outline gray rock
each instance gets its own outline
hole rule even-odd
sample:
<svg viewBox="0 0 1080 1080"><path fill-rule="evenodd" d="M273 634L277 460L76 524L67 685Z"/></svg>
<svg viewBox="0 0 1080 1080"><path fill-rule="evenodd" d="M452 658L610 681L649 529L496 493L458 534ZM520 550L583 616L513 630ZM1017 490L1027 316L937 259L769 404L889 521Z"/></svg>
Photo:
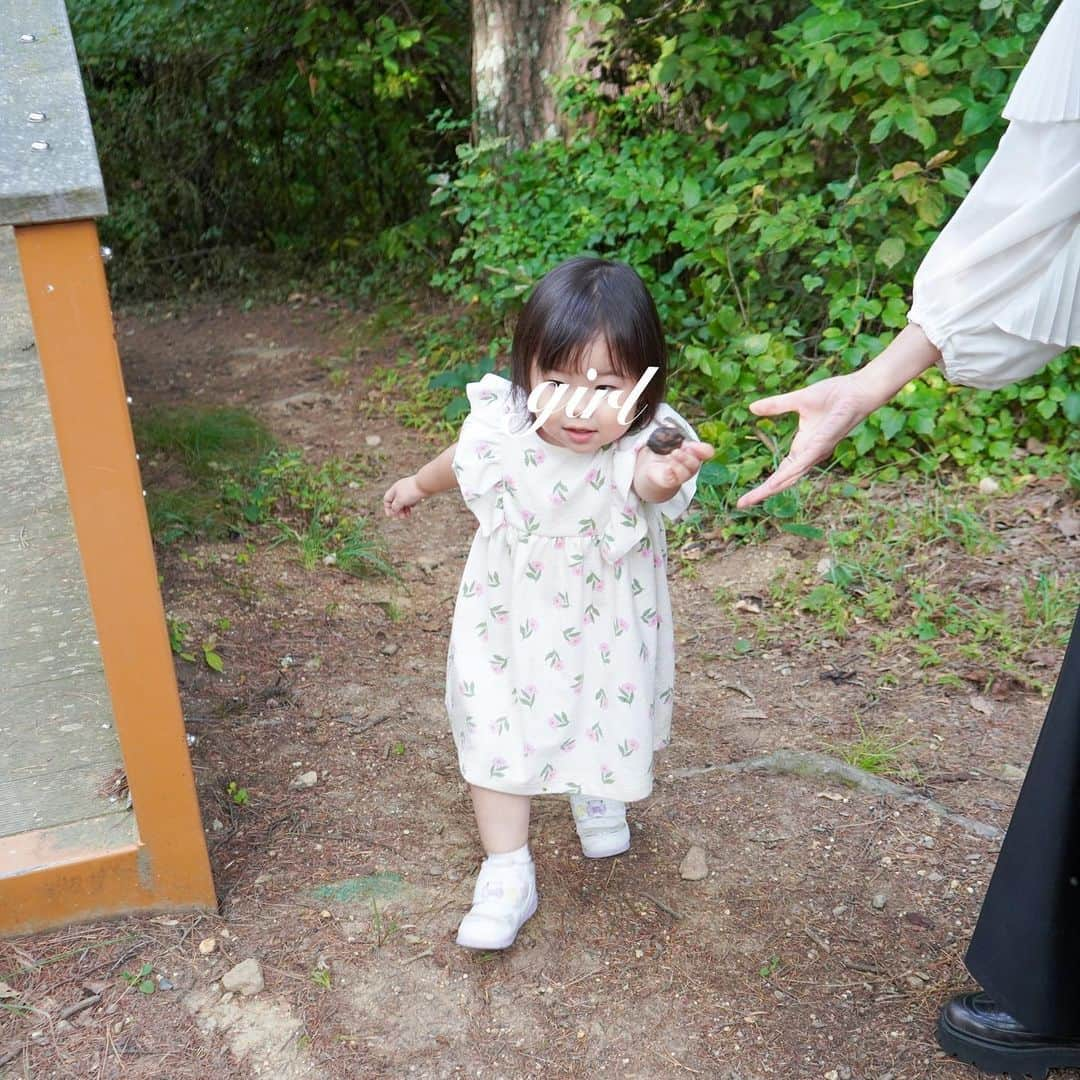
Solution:
<svg viewBox="0 0 1080 1080"><path fill-rule="evenodd" d="M221 982L224 989L228 992L233 992L248 996L258 993L264 989L264 983L261 968L257 960L253 958L248 958L235 966L222 977Z"/></svg>
<svg viewBox="0 0 1080 1080"><path fill-rule="evenodd" d="M885 894L879 894L874 895L871 902L872 906L875 910L882 910L886 906L887 898Z"/></svg>
<svg viewBox="0 0 1080 1080"><path fill-rule="evenodd" d="M702 880L708 876L708 868L705 851L696 845L690 848L680 865L679 872L682 879L690 881Z"/></svg>
<svg viewBox="0 0 1080 1080"><path fill-rule="evenodd" d="M297 789L305 789L314 787L317 782L318 776L317 772L313 770L301 774L294 778L290 784L290 788Z"/></svg>

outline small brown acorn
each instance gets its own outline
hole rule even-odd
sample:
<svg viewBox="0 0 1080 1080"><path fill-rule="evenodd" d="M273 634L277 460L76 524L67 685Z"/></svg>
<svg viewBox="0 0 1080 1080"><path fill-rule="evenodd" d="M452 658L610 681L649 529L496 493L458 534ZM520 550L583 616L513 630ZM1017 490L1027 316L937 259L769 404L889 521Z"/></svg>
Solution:
<svg viewBox="0 0 1080 1080"><path fill-rule="evenodd" d="M665 421L652 432L646 444L649 449L659 455L667 455L680 447L685 439L685 435L679 427L669 421Z"/></svg>

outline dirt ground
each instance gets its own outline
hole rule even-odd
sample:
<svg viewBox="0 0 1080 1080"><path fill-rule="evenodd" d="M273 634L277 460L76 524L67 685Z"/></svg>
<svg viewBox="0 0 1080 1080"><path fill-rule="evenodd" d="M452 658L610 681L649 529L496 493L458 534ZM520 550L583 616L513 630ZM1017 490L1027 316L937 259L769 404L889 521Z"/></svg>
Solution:
<svg viewBox="0 0 1080 1080"><path fill-rule="evenodd" d="M428 501L404 521L382 516L384 489L434 456L444 444L401 425L366 373L394 356L394 342L367 351L335 381L322 361L354 343L358 316L306 299L246 311L206 302L185 312L117 317L126 386L137 410L159 402L247 406L311 460L360 454L372 478L354 493L356 506L384 536L400 578L353 579L329 566L306 572L288 546L261 547L242 565L231 542L158 548L166 611L205 636L224 617L230 628L218 635L223 674L177 658L177 672L221 910L147 915L0 942L0 978L32 1012L0 1011L2 1077L504 1077L940 1080L976 1075L940 1054L932 1035L938 1004L969 984L961 960L1047 701L1042 695L973 668L957 686L926 680L909 651L874 652L862 627L840 642L809 631L794 617L755 637L756 615L716 596L765 596L780 574L812 574L824 545L789 534L752 547L709 541L671 552L671 585L678 653L673 746L660 758L653 797L632 807L633 848L625 857L583 860L564 799L535 800L533 835L541 907L506 954L472 954L453 943L481 855L443 710L444 664L453 602L476 521L454 491ZM938 801L965 820L821 777L716 769L786 748L819 752L858 737L857 722L891 726L913 739L906 758L919 775L905 788ZM1071 573L1079 541L1023 507L1036 496L1044 508L1067 499L1064 482L1041 482L994 505L1011 546L987 557L943 552L941 571L994 599L1033 567ZM253 996L222 994L221 975L248 957L259 961L266 988ZM1064 648L1054 646L1028 658L1040 681L1051 685ZM679 866L694 845L705 853L707 876L687 881ZM155 992L143 993L123 976L150 964ZM91 992L101 1001L61 1021L59 1013ZM238 807L225 793L230 780L247 789L249 803ZM297 775L316 771L313 787L293 787Z"/></svg>

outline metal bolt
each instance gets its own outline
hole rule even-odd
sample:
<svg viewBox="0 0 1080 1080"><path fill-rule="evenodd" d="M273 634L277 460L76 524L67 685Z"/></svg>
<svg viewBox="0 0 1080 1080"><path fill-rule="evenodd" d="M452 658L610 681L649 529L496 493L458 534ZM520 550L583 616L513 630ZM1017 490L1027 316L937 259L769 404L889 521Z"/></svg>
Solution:
<svg viewBox="0 0 1080 1080"><path fill-rule="evenodd" d="M108 246L102 245L100 249L100 253L102 260L106 263L111 262L113 255L112 249Z"/></svg>
<svg viewBox="0 0 1080 1080"><path fill-rule="evenodd" d="M35 111L29 113L27 118L30 123L39 123L44 122L47 118L46 113Z"/></svg>
<svg viewBox="0 0 1080 1080"><path fill-rule="evenodd" d="M19 36L19 43L32 43L37 40L35 34L26 33Z"/></svg>
<svg viewBox="0 0 1080 1080"><path fill-rule="evenodd" d="M49 143L45 141L35 141L31 143L31 149L38 152L47 151L49 148Z"/></svg>
<svg viewBox="0 0 1080 1080"><path fill-rule="evenodd" d="M128 404L130 404L133 402L133 398L129 395L126 399Z"/></svg>

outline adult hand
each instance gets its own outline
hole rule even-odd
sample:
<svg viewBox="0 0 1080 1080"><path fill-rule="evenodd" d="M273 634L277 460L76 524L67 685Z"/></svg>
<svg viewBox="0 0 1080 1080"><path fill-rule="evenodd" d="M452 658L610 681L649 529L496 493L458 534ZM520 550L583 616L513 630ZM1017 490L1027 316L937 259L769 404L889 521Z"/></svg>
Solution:
<svg viewBox="0 0 1080 1080"><path fill-rule="evenodd" d="M761 484L741 497L735 506L740 509L755 505L793 485L816 464L830 456L840 441L881 403L868 396L857 382L854 374L826 379L796 391L751 402L750 409L757 416L775 416L790 412L798 412L799 424L788 454L773 473Z"/></svg>
<svg viewBox="0 0 1080 1080"><path fill-rule="evenodd" d="M883 351L862 369L848 375L829 378L796 391L758 400L748 406L756 416L775 416L790 412L798 412L799 424L788 454L773 473L764 482L741 497L736 505L740 510L754 505L794 484L816 464L830 456L839 442L873 411L891 399L904 385L940 360L941 353L917 324L909 323Z"/></svg>

